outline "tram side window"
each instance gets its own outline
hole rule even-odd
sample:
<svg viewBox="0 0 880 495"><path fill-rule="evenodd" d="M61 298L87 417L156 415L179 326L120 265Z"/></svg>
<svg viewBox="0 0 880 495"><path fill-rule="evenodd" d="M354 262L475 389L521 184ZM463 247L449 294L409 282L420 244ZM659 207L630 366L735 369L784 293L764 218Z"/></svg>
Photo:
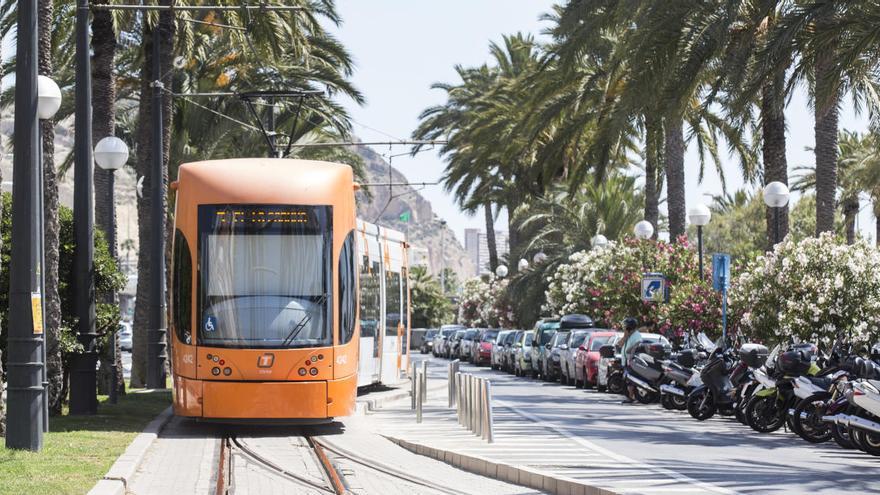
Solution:
<svg viewBox="0 0 880 495"><path fill-rule="evenodd" d="M187 241L180 230L176 230L173 243L172 276L172 288L173 292L172 309L172 317L177 337L182 343L191 344L192 276L192 265L191 256Z"/></svg>
<svg viewBox="0 0 880 495"><path fill-rule="evenodd" d="M346 344L352 339L355 328L355 316L357 300L355 278L355 242L354 231L351 230L342 246L339 257L339 344Z"/></svg>
<svg viewBox="0 0 880 495"><path fill-rule="evenodd" d="M388 270L385 277L386 287L386 335L391 335L396 336L398 331L398 325L401 320L401 292L400 273Z"/></svg>
<svg viewBox="0 0 880 495"><path fill-rule="evenodd" d="M380 314L380 281L379 274L380 266L378 262L372 262L365 255L360 266L360 311L361 337L376 337Z"/></svg>

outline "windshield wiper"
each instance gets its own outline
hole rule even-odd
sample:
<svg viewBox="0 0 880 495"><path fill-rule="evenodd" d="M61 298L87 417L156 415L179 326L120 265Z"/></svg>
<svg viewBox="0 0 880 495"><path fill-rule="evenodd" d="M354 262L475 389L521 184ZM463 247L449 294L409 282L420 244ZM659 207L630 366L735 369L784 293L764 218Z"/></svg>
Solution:
<svg viewBox="0 0 880 495"><path fill-rule="evenodd" d="M282 341L282 346L287 346L296 339L299 334L312 319L312 312L308 312L300 321L290 332L286 338ZM323 305L329 295L324 294L314 302L317 305Z"/></svg>

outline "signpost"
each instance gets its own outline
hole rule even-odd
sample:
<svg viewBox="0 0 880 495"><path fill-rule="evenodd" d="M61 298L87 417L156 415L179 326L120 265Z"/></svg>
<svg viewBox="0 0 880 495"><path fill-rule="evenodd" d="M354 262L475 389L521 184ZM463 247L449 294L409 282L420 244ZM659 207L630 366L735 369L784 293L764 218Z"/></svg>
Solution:
<svg viewBox="0 0 880 495"><path fill-rule="evenodd" d="M721 253L716 253L712 255L713 278L713 288L722 293L722 339L723 345L727 346L727 334L726 330L727 318L727 290L729 285L730 273L730 255Z"/></svg>
<svg viewBox="0 0 880 495"><path fill-rule="evenodd" d="M641 282L641 297L643 301L648 302L661 303L668 302L669 297L667 280L662 273L644 273Z"/></svg>

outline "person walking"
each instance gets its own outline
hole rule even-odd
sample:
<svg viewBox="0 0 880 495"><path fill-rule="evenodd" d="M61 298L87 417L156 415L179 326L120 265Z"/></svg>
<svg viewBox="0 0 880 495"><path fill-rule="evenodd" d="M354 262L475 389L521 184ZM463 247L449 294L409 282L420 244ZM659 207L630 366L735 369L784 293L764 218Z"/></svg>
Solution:
<svg viewBox="0 0 880 495"><path fill-rule="evenodd" d="M638 320L632 317L624 318L623 325L624 333L623 338L619 340L619 344L621 352L621 362L625 374L630 372L629 364L636 348L642 339L642 336L638 329ZM627 382L626 392L628 396L622 402L626 404L633 403L635 396L634 386Z"/></svg>

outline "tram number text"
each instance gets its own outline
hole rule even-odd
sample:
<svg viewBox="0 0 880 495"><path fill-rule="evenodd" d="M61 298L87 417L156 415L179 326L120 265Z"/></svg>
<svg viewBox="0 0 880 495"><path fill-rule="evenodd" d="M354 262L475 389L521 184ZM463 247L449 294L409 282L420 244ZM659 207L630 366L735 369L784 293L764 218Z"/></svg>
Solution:
<svg viewBox="0 0 880 495"><path fill-rule="evenodd" d="M336 357L336 363L339 365L343 365L347 364L347 355L343 354Z"/></svg>

